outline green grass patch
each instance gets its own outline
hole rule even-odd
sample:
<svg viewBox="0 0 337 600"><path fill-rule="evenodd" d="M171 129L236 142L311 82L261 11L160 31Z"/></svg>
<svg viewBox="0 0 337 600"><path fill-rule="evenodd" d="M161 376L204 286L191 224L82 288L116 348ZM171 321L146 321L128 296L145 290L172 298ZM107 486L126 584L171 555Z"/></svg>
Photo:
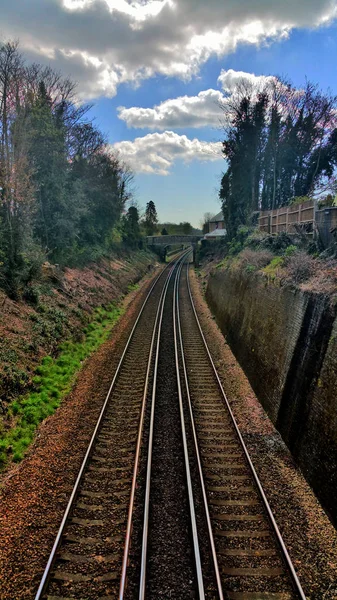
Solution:
<svg viewBox="0 0 337 600"><path fill-rule="evenodd" d="M279 271L284 265L284 257L279 256L275 256L270 262L267 266L262 269L262 272L266 275L272 280L276 278L278 275Z"/></svg>
<svg viewBox="0 0 337 600"><path fill-rule="evenodd" d="M237 264L237 256L230 255L226 255L215 267L215 269L219 270L232 268L233 265Z"/></svg>
<svg viewBox="0 0 337 600"><path fill-rule="evenodd" d="M92 354L108 337L116 322L123 312L121 307L112 304L106 308L101 307L96 309L90 322L83 331L83 338L80 342L66 341L59 346L59 353L57 357L46 356L36 370L33 380L35 390L26 395L18 398L11 403L9 407L10 414L15 418L15 426L8 431L3 433L0 440L0 467L4 466L11 458L15 462L19 462L24 456L26 450L33 440L37 427L41 421L55 412L62 400L70 392L76 376L84 360Z"/></svg>
<svg viewBox="0 0 337 600"><path fill-rule="evenodd" d="M129 284L127 290L128 294L129 293L131 292L139 289L140 285L139 283L135 283L133 284Z"/></svg>

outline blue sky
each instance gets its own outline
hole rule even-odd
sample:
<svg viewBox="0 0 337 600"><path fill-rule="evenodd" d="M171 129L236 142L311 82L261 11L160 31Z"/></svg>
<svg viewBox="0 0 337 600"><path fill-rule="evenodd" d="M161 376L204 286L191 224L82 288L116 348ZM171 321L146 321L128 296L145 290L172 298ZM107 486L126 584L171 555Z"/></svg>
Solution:
<svg viewBox="0 0 337 600"><path fill-rule="evenodd" d="M94 103L90 113L108 137L110 144L132 168L135 174L135 197L141 208L150 200L154 200L161 221L189 221L198 226L204 212L218 212L220 207L217 195L221 174L226 165L220 154L222 134L219 121L222 115L217 101L231 94L238 77L285 75L297 86L301 86L307 78L337 94L336 68L337 48L337 2L330 0L236 0L76 0L27 0L18 13L12 1L2 0L2 33L7 38L19 38L21 47L28 59L49 64L77 81L80 100ZM48 3L48 21L45 11Z"/></svg>
<svg viewBox="0 0 337 600"><path fill-rule="evenodd" d="M301 86L306 78L315 82L323 89L329 89L337 95L337 23L319 29L293 30L288 39L279 41L260 47L244 44L228 56L221 59L210 59L202 68L198 76L187 83L175 78L155 77L146 81L136 90L131 84L121 84L117 96L111 99L103 98L96 100L92 112L101 128L107 132L111 143L133 139L151 132L148 128L128 128L125 122L118 118L117 111L118 106L151 108L165 100L185 95L193 96L204 90L217 87L217 79L222 69L229 69L262 75L285 75L297 86ZM196 161L186 164L179 162L173 164L169 176L141 174L135 174L136 197L141 207L150 199L155 202L161 219L173 221L188 220L197 226L205 211L218 212L220 208L219 201L217 196L221 174L225 168L224 160L200 164ZM184 127L176 130L192 139L196 134L199 139L212 142L222 140L220 122L218 127L214 126L195 129Z"/></svg>

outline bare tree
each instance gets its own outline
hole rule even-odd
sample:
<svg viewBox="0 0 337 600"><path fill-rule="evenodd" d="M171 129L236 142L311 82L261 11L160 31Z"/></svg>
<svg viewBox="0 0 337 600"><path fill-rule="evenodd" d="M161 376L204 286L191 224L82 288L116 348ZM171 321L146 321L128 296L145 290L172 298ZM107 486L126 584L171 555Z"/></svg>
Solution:
<svg viewBox="0 0 337 600"><path fill-rule="evenodd" d="M214 213L209 212L205 212L202 219L201 219L199 223L200 227L204 233L208 233L208 231L206 231L209 221L215 216Z"/></svg>
<svg viewBox="0 0 337 600"><path fill-rule="evenodd" d="M22 262L22 253L25 239L29 230L30 206L33 199L33 189L28 157L27 138L25 128L25 107L23 98L24 80L24 63L16 42L8 42L0 46L0 201L0 219L3 225L2 230L3 244L6 249L5 274L9 292L14 298L17 292L16 285L16 273Z"/></svg>

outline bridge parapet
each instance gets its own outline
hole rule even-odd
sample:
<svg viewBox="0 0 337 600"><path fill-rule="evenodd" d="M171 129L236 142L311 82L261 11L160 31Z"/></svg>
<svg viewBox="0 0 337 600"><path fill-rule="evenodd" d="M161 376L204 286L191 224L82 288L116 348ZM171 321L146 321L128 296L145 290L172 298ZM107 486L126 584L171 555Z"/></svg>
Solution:
<svg viewBox="0 0 337 600"><path fill-rule="evenodd" d="M178 244L197 244L199 240L201 240L203 236L201 235L164 235L162 236L147 236L147 245L152 246L160 245L161 246L166 246Z"/></svg>
<svg viewBox="0 0 337 600"><path fill-rule="evenodd" d="M196 265L196 259L197 255L196 250L198 242L204 237L201 235L166 235L162 236L147 236L147 245L150 247L164 248L164 258L166 254L166 248L170 246L178 245L183 244L187 245L191 245L193 249L193 261Z"/></svg>

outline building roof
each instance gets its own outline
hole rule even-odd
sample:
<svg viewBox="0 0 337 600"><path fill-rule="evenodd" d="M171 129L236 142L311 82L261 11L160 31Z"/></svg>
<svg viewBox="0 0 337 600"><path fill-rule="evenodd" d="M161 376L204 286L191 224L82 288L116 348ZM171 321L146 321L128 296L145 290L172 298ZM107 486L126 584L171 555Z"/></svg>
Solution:
<svg viewBox="0 0 337 600"><path fill-rule="evenodd" d="M224 221L224 218L223 213L221 210L219 213L212 218L211 218L209 222L217 222Z"/></svg>
<svg viewBox="0 0 337 600"><path fill-rule="evenodd" d="M213 237L217 237L226 236L227 232L226 233L226 229L215 229L215 230L204 235L205 238Z"/></svg>

